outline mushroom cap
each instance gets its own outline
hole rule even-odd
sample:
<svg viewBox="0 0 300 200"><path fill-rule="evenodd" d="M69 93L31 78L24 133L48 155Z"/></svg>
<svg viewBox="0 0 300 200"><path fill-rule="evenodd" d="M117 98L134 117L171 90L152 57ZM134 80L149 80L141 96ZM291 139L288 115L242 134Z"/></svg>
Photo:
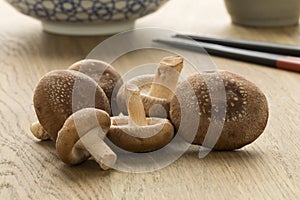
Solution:
<svg viewBox="0 0 300 200"><path fill-rule="evenodd" d="M225 121L220 119L214 119L218 124L218 122L222 123L224 121L224 125L220 136L217 142L213 148L216 150L231 150L240 148L252 142L260 136L264 130L266 126L268 118L268 105L266 97L263 93L255 84L236 74L225 71L218 72L210 72L191 75L186 81L179 84L170 105L170 117L172 122L178 131L182 119L186 123L187 120L181 118L181 108L195 106L190 110L199 110L200 119L199 121L197 133L192 143L202 145L211 121L211 109L216 109L213 111L218 112L218 109L226 109L224 108L219 108L211 105L211 100L206 80L207 81L213 82L220 77L223 81L225 89L227 103ZM199 104L192 104L190 99L194 98L187 92L187 85L191 86ZM189 130L184 130L183 137L188 138ZM178 99L181 99L181 105L179 105ZM187 124L185 127L189 127Z"/></svg>
<svg viewBox="0 0 300 200"><path fill-rule="evenodd" d="M140 90L142 102L143 102L144 108L147 116L156 117L166 118L169 116L170 102L169 100L162 98L160 98L149 96L149 92L153 81L155 76L156 75L149 74L145 75L141 75L133 78L129 80L126 84L132 84L138 86ZM127 109L125 90L125 84L123 84L120 88L118 93L117 96L117 103L119 111L123 113L124 114L128 114Z"/></svg>
<svg viewBox="0 0 300 200"><path fill-rule="evenodd" d="M68 69L78 71L87 75L97 82L100 87L102 88L109 100L110 102L114 91L115 90L116 91L115 95L116 94L123 82L120 75L115 69L114 67L107 63L103 61L92 59L86 59L77 62L71 65Z"/></svg>
<svg viewBox="0 0 300 200"><path fill-rule="evenodd" d="M34 102L34 107L39 121L43 128L48 132L51 137L55 140L59 131L68 117L73 113L83 108L94 107L104 110L109 113L111 112L109 102L103 90L98 86L96 82L89 77L79 72L68 70L56 70L50 72L43 76L36 87L33 100Z"/></svg>
<svg viewBox="0 0 300 200"><path fill-rule="evenodd" d="M85 108L74 113L66 120L63 126L59 132L56 142L56 148L57 154L62 161L68 164L72 164L72 165L81 163L86 160L90 157L90 154L83 145L88 145L80 143L80 138L84 137L89 131L98 128L99 134L102 140L108 131L111 124L109 114L102 110L91 108Z"/></svg>
<svg viewBox="0 0 300 200"><path fill-rule="evenodd" d="M108 139L115 145L124 150L132 152L149 152L157 150L167 145L172 139L174 135L174 129L172 124L167 119L155 118L147 118L148 126L133 126L129 125L129 117L124 116L111 117L112 124L109 131L107 135Z"/></svg>

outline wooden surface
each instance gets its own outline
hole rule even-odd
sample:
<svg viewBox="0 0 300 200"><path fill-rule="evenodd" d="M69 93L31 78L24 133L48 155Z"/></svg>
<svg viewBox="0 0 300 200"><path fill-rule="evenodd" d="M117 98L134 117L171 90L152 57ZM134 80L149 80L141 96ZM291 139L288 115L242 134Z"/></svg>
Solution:
<svg viewBox="0 0 300 200"><path fill-rule="evenodd" d="M72 37L52 35L43 32L39 22L28 17L19 14L8 5L0 0L0 199L186 199L299 199L300 193L300 74L263 67L256 65L214 57L212 59L220 69L224 69L241 74L258 85L266 95L269 101L270 111L270 118L266 129L262 136L252 144L236 152L213 152L203 159L197 159L198 147L192 147L178 160L169 166L155 172L138 174L119 172L115 170L107 171L101 171L95 162L89 161L79 166L71 167L64 164L57 158L53 142L39 142L31 134L29 130L29 124L36 120L32 102L33 91L40 77L47 72L56 69L64 69L74 62L83 58L99 43L107 37ZM300 44L300 27L263 29L239 27L231 24L222 0L207 1L191 0L172 0L157 12L137 21L136 27L161 27L187 33L258 40L290 44ZM127 66L117 69L124 72Z"/></svg>

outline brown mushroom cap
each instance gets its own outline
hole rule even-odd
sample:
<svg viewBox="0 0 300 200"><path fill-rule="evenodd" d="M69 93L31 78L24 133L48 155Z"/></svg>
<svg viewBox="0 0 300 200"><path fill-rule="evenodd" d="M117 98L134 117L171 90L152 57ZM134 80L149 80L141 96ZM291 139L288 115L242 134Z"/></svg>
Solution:
<svg viewBox="0 0 300 200"><path fill-rule="evenodd" d="M36 87L33 100L35 109L39 122L49 135L55 140L59 131L68 117L74 112L83 108L94 107L104 110L109 113L111 112L109 102L103 90L98 86L96 82L89 77L79 72L68 70L57 70L50 72L43 76Z"/></svg>
<svg viewBox="0 0 300 200"><path fill-rule="evenodd" d="M109 165L113 165L116 160L116 156L106 145L103 140L110 127L111 123L109 115L105 111L97 109L91 108L85 108L74 113L66 120L62 128L59 132L56 142L56 150L59 157L62 161L68 164L78 164L88 159L92 154L98 163L104 160L110 160Z"/></svg>
<svg viewBox="0 0 300 200"><path fill-rule="evenodd" d="M129 126L129 117L124 116L120 117L111 117L112 123L109 131L107 135L108 139L115 145L124 150L132 152L149 152L157 150L167 145L172 139L174 135L174 130L173 126L167 119L155 118L147 118L148 125L144 126Z"/></svg>
<svg viewBox="0 0 300 200"><path fill-rule="evenodd" d="M107 63L103 61L92 59L87 59L76 62L67 69L78 71L87 75L97 82L100 87L102 88L109 100L110 102L114 90L117 92L120 87L123 83L120 75L115 69L114 67Z"/></svg>
<svg viewBox="0 0 300 200"><path fill-rule="evenodd" d="M141 98L143 102L144 108L147 116L156 117L161 117L165 118L168 116L170 107L170 101L166 99L149 96L149 92L155 75L149 74L145 75L143 75L135 77L128 81L126 84L132 84L138 86L141 92ZM120 89L117 95L117 101L118 109L124 114L128 114L127 109L126 101L125 88L125 84L123 84ZM158 106L156 105L161 105L162 107Z"/></svg>
<svg viewBox="0 0 300 200"><path fill-rule="evenodd" d="M194 139L193 144L202 144L208 130L211 120L211 112L212 106L209 91L206 82L207 80L214 81L220 76L224 83L227 101L226 116L222 132L217 142L214 147L215 150L230 150L240 148L252 142L260 136L264 130L266 126L268 118L268 106L266 97L257 86L239 75L224 71L214 72L209 73L195 74L189 77L186 82L182 82L176 89L176 95L172 100L170 106L170 117L172 122L178 131L181 121L181 110L179 109L189 106L199 106L193 110L199 110L200 118L199 125L196 136ZM191 104L190 100L191 98L186 89L188 84L191 86L198 101L198 105ZM188 136L189 130L184 130L187 138ZM181 105L179 105L178 99L181 99Z"/></svg>

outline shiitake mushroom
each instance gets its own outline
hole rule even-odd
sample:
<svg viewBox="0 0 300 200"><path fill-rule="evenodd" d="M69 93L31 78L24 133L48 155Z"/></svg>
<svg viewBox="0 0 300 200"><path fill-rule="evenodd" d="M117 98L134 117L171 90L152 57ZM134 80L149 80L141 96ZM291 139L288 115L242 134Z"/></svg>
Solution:
<svg viewBox="0 0 300 200"><path fill-rule="evenodd" d="M111 100L114 91L117 95L117 93L120 87L123 83L121 76L116 70L113 66L103 61L94 59L84 59L73 64L67 69L72 70L78 71L90 77L95 81L96 81L101 88L102 88L110 102L113 100Z"/></svg>
<svg viewBox="0 0 300 200"><path fill-rule="evenodd" d="M93 79L82 73L70 70L55 70L44 75L40 80L35 90L33 101L36 114L40 124L43 129L41 132L49 135L52 139L56 140L57 134L62 127L66 119L73 113L84 108L96 108L101 109L110 114L111 110L108 100L104 92Z"/></svg>
<svg viewBox="0 0 300 200"><path fill-rule="evenodd" d="M196 128L196 134L192 142L194 144L202 145L210 124L212 120L219 120L220 124L224 122L221 134L213 148L216 150L229 150L238 149L256 140L262 133L266 126L268 118L268 105L266 97L263 93L255 84L236 74L225 71L197 73L188 77L186 81L181 82L177 87L173 98L170 104L170 118L177 131L184 121L186 129L183 131L183 138L189 138L193 131L189 130L195 127L190 127L188 123L196 119L182 119L181 110L187 107L194 107L190 109L197 111L199 116L198 128ZM223 80L226 96L225 108L218 108L214 105L212 103L207 82L213 82L220 78ZM211 110L214 109L226 109L226 115L222 122L222 119L212 119ZM191 94L194 94L198 103L194 104L191 103ZM192 88L193 92L188 92L188 87Z"/></svg>

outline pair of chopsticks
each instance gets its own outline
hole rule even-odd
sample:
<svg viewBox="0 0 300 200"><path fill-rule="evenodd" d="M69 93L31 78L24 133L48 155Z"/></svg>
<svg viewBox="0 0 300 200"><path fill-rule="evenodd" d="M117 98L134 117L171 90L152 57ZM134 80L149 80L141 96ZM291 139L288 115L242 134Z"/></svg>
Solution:
<svg viewBox="0 0 300 200"><path fill-rule="evenodd" d="M152 41L179 48L195 51L203 52L203 48L207 51L207 53L212 55L229 58L233 59L267 66L291 71L300 72L300 46L287 45L254 41L242 40L219 38L206 37L187 35L177 34L172 37L177 40L156 39Z"/></svg>

